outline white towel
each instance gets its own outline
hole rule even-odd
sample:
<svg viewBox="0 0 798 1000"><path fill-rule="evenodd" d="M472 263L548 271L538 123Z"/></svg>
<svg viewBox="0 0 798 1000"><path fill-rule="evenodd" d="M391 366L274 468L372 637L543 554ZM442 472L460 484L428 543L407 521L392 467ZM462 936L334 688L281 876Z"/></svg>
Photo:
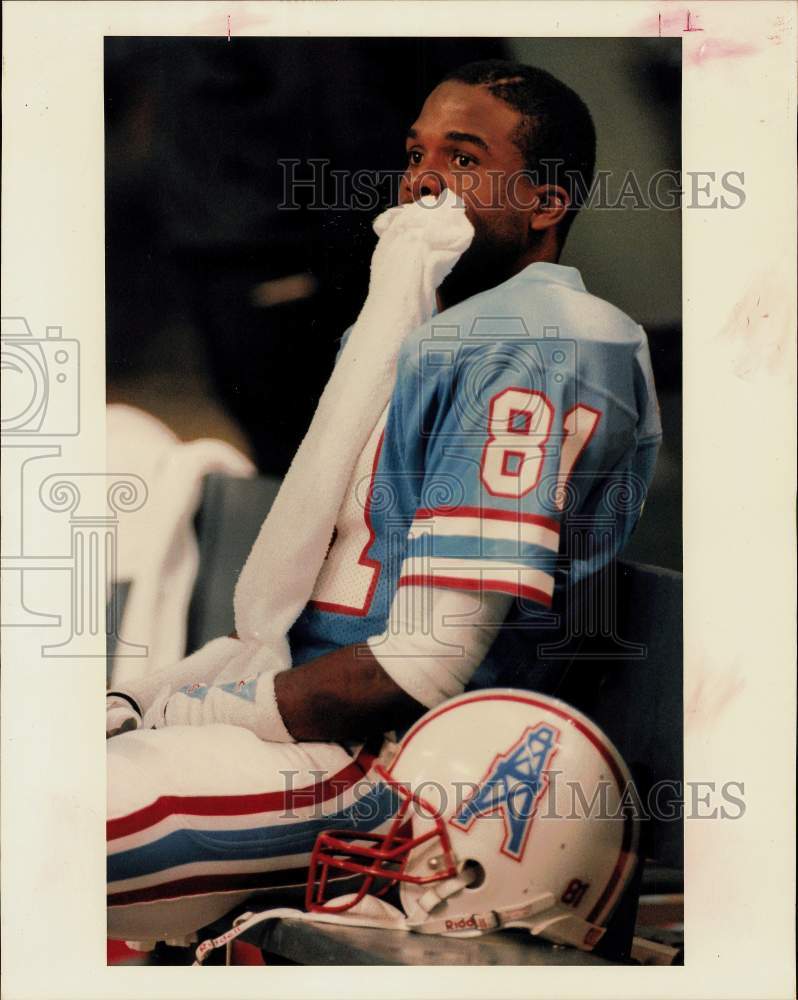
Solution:
<svg viewBox="0 0 798 1000"><path fill-rule="evenodd" d="M118 576L131 582L119 632L121 639L148 648L147 656L125 656L126 649L120 643L113 659L111 686L117 688L181 659L185 653L188 608L200 558L192 522L199 504L204 476L215 471L234 476L250 476L255 470L251 462L234 447L222 441L205 439L182 443L167 431L156 439L152 425L159 423L152 417L130 407L112 407L109 416L109 466L121 472L141 473L149 490L146 504L129 523L121 516L119 529L121 556ZM138 455L135 438L140 434L147 447ZM147 467L147 455L154 458Z"/></svg>
<svg viewBox="0 0 798 1000"><path fill-rule="evenodd" d="M311 597L355 463L390 398L395 379L397 354L405 337L434 313L435 291L471 242L474 232L462 202L446 189L440 199L429 197L409 205L390 209L377 218L373 227L380 237L372 259L370 284L367 299L318 404L317 410L239 577L234 600L237 633L246 644L269 649L276 670L291 664L286 634Z"/></svg>
<svg viewBox="0 0 798 1000"><path fill-rule="evenodd" d="M195 677L189 660L177 664L157 678L163 685L156 697L153 684L127 686L143 711L157 724L172 693L185 683L215 684L278 672L291 666L287 632L311 597L357 459L389 401L394 385L397 354L405 337L433 314L436 290L469 245L475 234L462 202L447 190L439 199L427 198L410 205L389 209L375 220L374 227L380 238L372 258L369 294L320 400L309 429L296 454L273 505L262 526L237 583L234 600L236 627L241 642L214 640L195 655L202 668ZM257 684L255 701L273 698L273 686ZM237 724L248 725L244 715Z"/></svg>

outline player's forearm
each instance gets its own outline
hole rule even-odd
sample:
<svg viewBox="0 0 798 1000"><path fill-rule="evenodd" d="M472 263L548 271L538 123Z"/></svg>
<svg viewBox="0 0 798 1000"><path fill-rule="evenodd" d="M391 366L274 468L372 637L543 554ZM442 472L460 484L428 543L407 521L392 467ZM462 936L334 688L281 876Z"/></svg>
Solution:
<svg viewBox="0 0 798 1000"><path fill-rule="evenodd" d="M278 674L275 680L275 692L280 713L287 729L297 741L329 741L358 739L404 726L426 712L425 707L411 697L388 676L376 660L367 646L358 644L342 648L295 668Z"/></svg>

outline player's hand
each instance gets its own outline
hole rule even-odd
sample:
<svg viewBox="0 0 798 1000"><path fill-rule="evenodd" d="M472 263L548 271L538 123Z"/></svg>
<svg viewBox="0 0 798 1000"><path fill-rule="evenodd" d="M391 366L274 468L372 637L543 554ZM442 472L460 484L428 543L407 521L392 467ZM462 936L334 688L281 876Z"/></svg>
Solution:
<svg viewBox="0 0 798 1000"><path fill-rule="evenodd" d="M166 725L166 707L172 695L171 685L167 682L158 692L144 715L141 725L143 729L152 729L161 728Z"/></svg>
<svg viewBox="0 0 798 1000"><path fill-rule="evenodd" d="M133 731L139 728L139 724L137 720L133 718L127 718L118 726L106 731L106 740L126 732Z"/></svg>
<svg viewBox="0 0 798 1000"><path fill-rule="evenodd" d="M131 704L123 699L113 696L109 696L106 701L106 739L137 729L141 724L141 717Z"/></svg>

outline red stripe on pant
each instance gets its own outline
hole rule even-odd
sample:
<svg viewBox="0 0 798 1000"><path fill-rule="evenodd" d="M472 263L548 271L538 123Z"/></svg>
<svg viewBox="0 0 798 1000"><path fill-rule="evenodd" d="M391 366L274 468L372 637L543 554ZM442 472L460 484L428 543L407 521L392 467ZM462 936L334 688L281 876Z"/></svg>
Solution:
<svg viewBox="0 0 798 1000"><path fill-rule="evenodd" d="M218 816L246 815L311 806L334 798L363 778L375 758L375 754L364 748L354 761L328 779L301 788L250 795L208 796L162 796L150 804L130 814L106 821L107 840L111 841L140 832L176 813L187 815Z"/></svg>

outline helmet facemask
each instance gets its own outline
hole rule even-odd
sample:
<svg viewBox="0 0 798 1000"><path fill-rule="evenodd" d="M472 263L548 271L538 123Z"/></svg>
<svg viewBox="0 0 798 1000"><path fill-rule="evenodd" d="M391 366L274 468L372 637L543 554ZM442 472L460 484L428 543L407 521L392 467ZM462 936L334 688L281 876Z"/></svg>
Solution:
<svg viewBox="0 0 798 1000"><path fill-rule="evenodd" d="M387 832L383 834L350 830L324 831L317 838L311 857L305 904L308 912L341 913L354 908L367 894L381 898L399 883L421 885L440 881L457 875L457 866L444 820L429 802L395 779L379 764L374 769L381 780L395 791L399 799L399 807ZM363 878L356 892L346 896L344 902L336 903L327 896L331 875L359 875ZM435 867L429 874L419 875L408 870L411 851L433 844L435 848ZM413 818L424 820L425 832L413 836Z"/></svg>

